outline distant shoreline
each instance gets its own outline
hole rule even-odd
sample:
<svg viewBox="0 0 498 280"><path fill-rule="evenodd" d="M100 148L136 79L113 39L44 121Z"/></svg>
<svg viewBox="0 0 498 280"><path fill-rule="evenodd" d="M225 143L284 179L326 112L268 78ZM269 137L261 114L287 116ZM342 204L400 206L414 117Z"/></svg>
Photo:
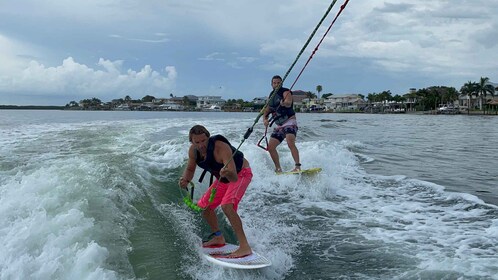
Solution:
<svg viewBox="0 0 498 280"><path fill-rule="evenodd" d="M0 105L0 110L56 110L79 111L117 111L115 110L75 110L67 109L66 106L57 106L53 105L49 106L31 105ZM470 111L470 114L466 113L452 114L453 115L479 115L494 116L498 116L498 112L496 111L488 112L487 110L485 115L483 111ZM441 115L436 113L433 111L410 111L403 114L430 115ZM339 114L346 114L351 113L358 114L356 113L365 114L370 114L363 112L300 112L305 114L310 113L314 114L315 113L328 114L326 113ZM397 114L395 113L374 113L377 114ZM229 111L220 111L223 112L231 112ZM184 112L182 111L176 111L179 112Z"/></svg>
<svg viewBox="0 0 498 280"><path fill-rule="evenodd" d="M49 106L31 105L0 105L0 110L4 109L9 110L15 109L24 110L64 110L65 108L65 106Z"/></svg>

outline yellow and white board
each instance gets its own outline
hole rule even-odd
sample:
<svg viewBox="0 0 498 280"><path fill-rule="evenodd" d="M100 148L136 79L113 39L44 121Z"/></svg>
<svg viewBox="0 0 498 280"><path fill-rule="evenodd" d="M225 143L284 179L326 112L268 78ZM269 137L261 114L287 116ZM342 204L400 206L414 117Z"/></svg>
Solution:
<svg viewBox="0 0 498 280"><path fill-rule="evenodd" d="M322 171L322 168L311 168L309 169L305 169L297 171L280 172L276 174L279 175L286 175L293 174L300 175L298 174L309 175L318 173Z"/></svg>

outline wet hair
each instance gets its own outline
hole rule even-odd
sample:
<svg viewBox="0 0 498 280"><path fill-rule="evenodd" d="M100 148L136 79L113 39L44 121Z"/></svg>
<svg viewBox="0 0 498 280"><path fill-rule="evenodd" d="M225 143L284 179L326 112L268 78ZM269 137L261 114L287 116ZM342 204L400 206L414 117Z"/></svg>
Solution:
<svg viewBox="0 0 498 280"><path fill-rule="evenodd" d="M200 125L195 125L190 129L189 134L189 141L192 142L192 135L198 135L205 134L208 138L210 137L210 133L209 132L204 126Z"/></svg>
<svg viewBox="0 0 498 280"><path fill-rule="evenodd" d="M275 79L280 79L278 80L282 81L282 78L278 75L276 75L272 77L272 81Z"/></svg>

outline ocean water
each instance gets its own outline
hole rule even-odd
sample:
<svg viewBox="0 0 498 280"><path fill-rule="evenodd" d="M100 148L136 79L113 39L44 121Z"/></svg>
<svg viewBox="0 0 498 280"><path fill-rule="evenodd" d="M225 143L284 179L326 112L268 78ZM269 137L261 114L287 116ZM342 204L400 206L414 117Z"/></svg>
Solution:
<svg viewBox="0 0 498 280"><path fill-rule="evenodd" d="M498 164L497 155L498 117L460 115L456 116L338 114L298 114L299 130L297 143L304 168L322 167L323 171L315 176L276 176L268 153L255 145L264 133L262 124L256 125L254 133L240 146L253 168L254 178L239 208L248 239L254 250L268 257L273 263L272 267L250 271L225 269L206 262L199 254L198 243L209 231L200 216L181 203L182 195L176 183L186 163L189 127L202 123L214 134L223 134L237 147L256 117L255 113L119 112L19 111L4 110L0 112L0 279L498 279ZM284 143L279 148L283 169L291 169L293 161ZM236 240L228 222L220 214L222 230L229 241ZM205 181L196 185L196 199L208 187Z"/></svg>

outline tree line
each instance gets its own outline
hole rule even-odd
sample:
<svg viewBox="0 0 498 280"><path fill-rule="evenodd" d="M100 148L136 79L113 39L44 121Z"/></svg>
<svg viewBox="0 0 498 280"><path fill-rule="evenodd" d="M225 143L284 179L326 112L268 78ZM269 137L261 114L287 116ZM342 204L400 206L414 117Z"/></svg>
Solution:
<svg viewBox="0 0 498 280"><path fill-rule="evenodd" d="M482 111L488 95L493 97L498 89L491 84L488 77L481 77L479 82L468 81L458 90L453 87L441 86L434 86L417 90L401 96L397 94L393 96L389 90L378 93L371 93L366 96L368 103L388 101L392 101L402 103L410 99L415 101L415 110L430 110L435 108L439 104L451 104L455 101L459 100L459 96L462 95L469 97L468 108L470 110L472 105L470 101L473 95L478 102L478 108Z"/></svg>
<svg viewBox="0 0 498 280"><path fill-rule="evenodd" d="M421 89L402 95L397 94L393 95L390 90L383 91L378 93L370 93L366 96L359 94L358 96L369 103L391 101L403 103L410 99L416 102L413 109L422 111L434 109L439 104L450 104L458 100L460 95L464 95L469 97L468 108L470 110L471 104L470 100L474 97L478 102L478 106L482 111L488 95L493 97L498 89L491 84L488 77L481 77L479 82L469 81L464 84L458 91L455 87L439 86L433 86ZM99 98L93 97L94 98L80 100L80 102L72 101L64 106L69 108L82 106L84 108L97 108L101 107L103 103ZM146 95L140 99L132 99L129 95L112 101L117 105L128 103L140 103L151 102L156 99L154 96ZM244 108L250 107L255 108L259 106L253 102L240 99L228 99L224 106L231 107L238 106ZM311 99L315 98L324 99L334 94L328 93L319 96L324 87L319 84L316 88L317 94L310 91L305 92L307 98ZM195 102L184 96L182 99L182 105L187 106L195 106ZM169 97L174 98L172 93Z"/></svg>

